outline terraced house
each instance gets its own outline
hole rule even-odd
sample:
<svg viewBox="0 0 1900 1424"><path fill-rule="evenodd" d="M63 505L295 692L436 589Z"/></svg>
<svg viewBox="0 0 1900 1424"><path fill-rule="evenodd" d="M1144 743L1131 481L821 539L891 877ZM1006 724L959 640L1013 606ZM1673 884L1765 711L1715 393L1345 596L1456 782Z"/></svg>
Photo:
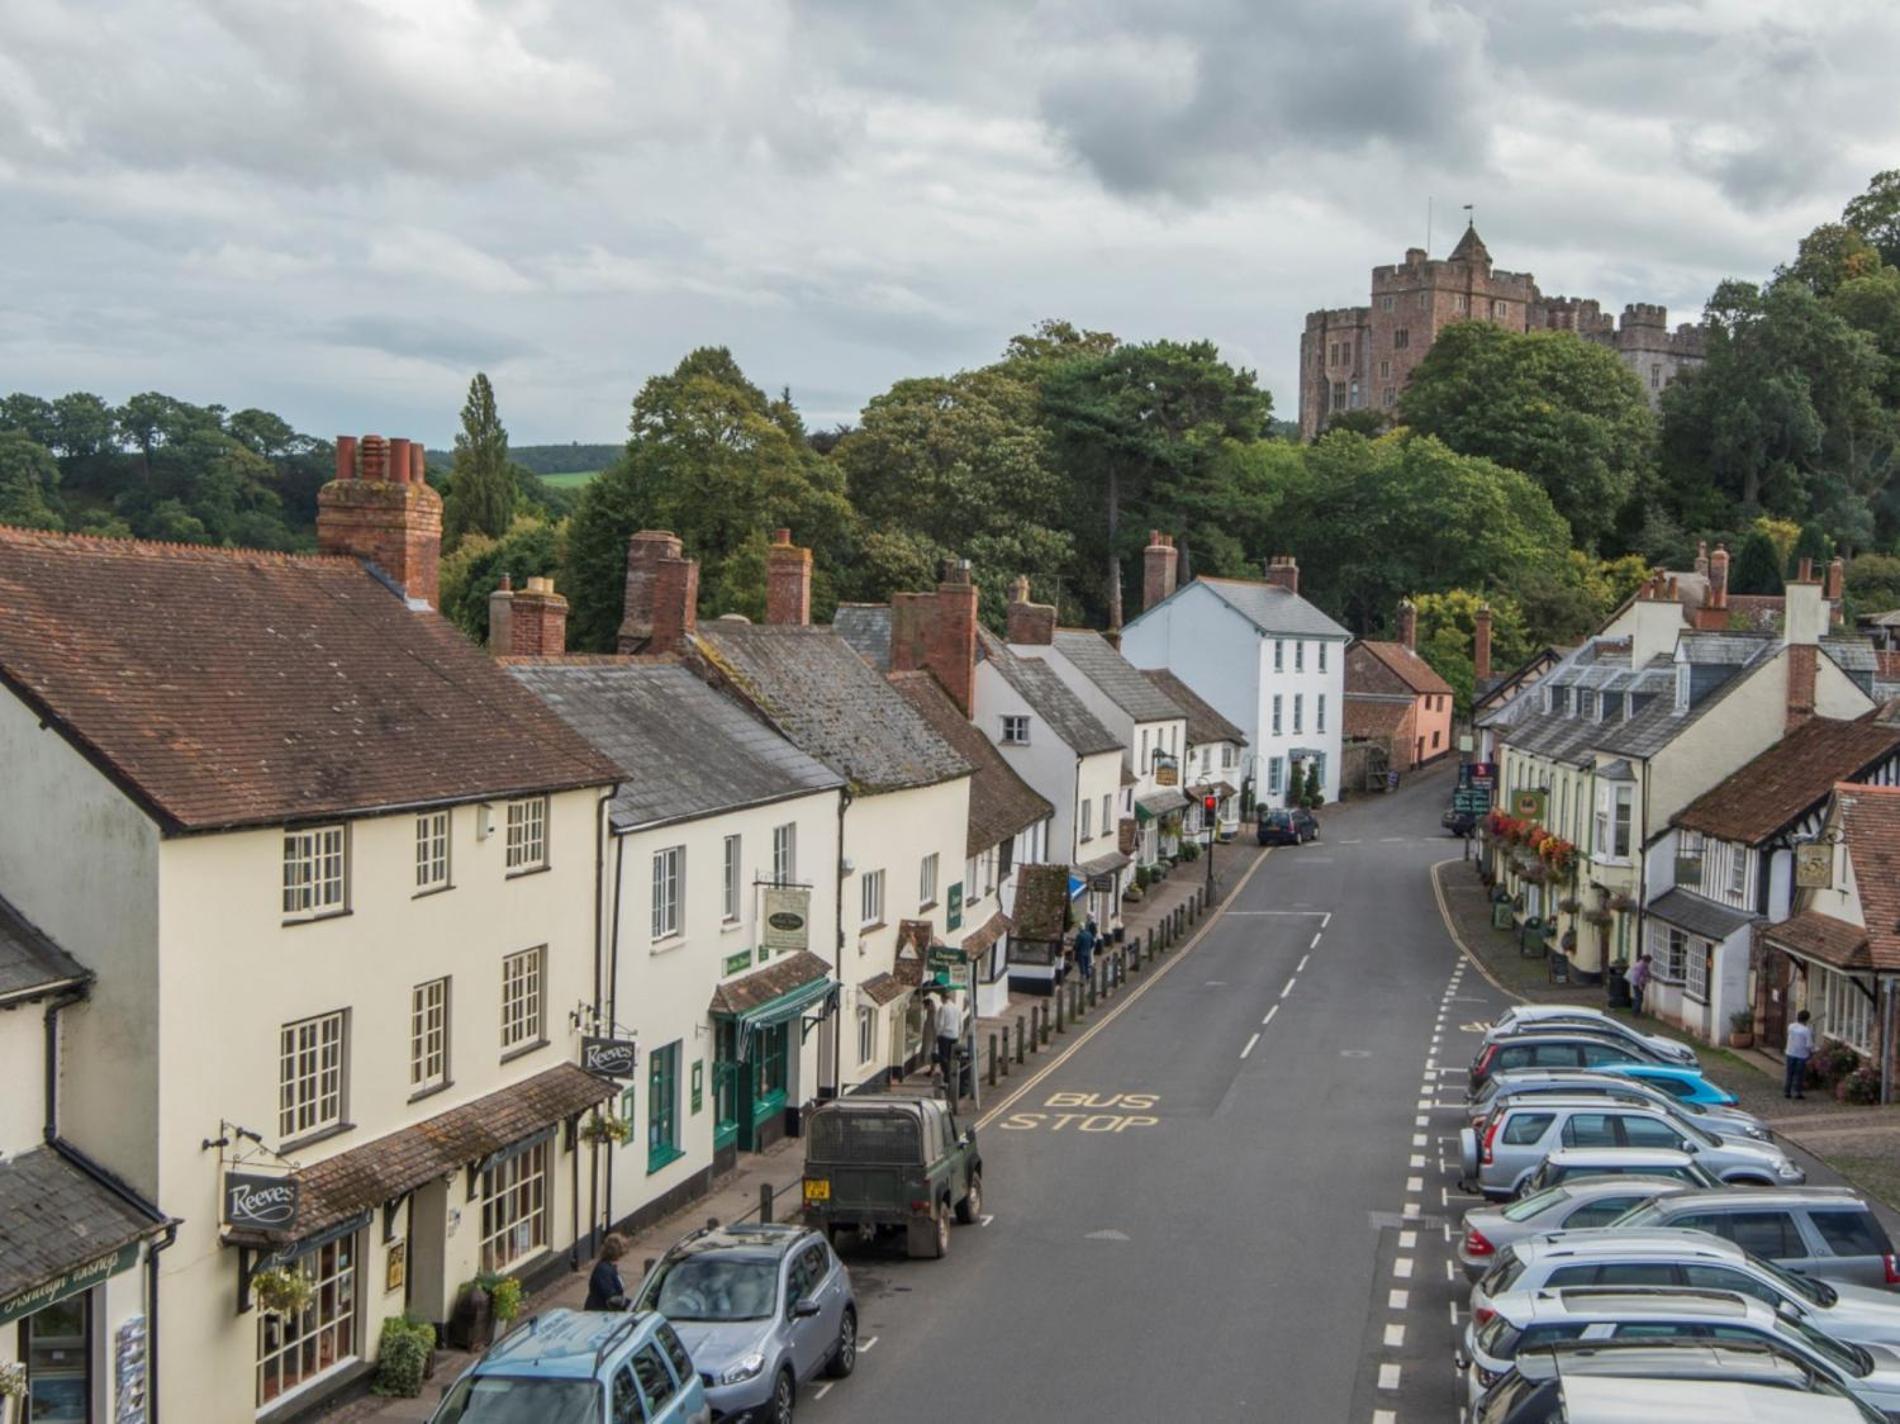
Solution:
<svg viewBox="0 0 1900 1424"><path fill-rule="evenodd" d="M1828 637L1829 607L1819 582L1809 577L1789 583L1780 633L1698 631L1685 625L1683 607L1665 575L1655 575L1617 619L1612 631L1590 639L1518 701L1515 721L1501 729L1500 812L1492 818L1492 867L1522 923L1548 936L1579 973L1591 979L1633 958L1641 943L1641 911L1654 892L1648 853L1681 808L1814 715L1851 719L1871 710L1871 669L1863 643Z"/></svg>
<svg viewBox="0 0 1900 1424"><path fill-rule="evenodd" d="M0 897L95 978L61 1014L58 1131L136 1200L178 1224L145 1284L142 1337L125 1335L117 1281L87 1327L92 1418L110 1418L103 1391L137 1386L172 1419L273 1419L302 1411L367 1367L382 1320L406 1312L441 1323L479 1272L533 1276L560 1267L585 1224L580 1187L590 1167L577 1122L615 1086L576 1065L593 1017L600 817L622 773L434 612L440 501L422 481L419 447L339 439L337 478L320 492L319 555L304 557L0 530L0 763L10 812L0 823ZM259 1282L307 1283L307 1301L277 1312L259 1309ZM122 1347L145 1379L115 1377Z"/></svg>

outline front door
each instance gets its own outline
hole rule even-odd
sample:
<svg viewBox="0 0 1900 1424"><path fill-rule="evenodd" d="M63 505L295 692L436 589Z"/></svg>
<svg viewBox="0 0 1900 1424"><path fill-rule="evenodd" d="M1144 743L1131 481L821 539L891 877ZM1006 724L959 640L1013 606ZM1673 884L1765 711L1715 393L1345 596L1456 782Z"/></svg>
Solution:
<svg viewBox="0 0 1900 1424"><path fill-rule="evenodd" d="M1780 1050L1784 1047L1789 1016L1789 1001L1793 987L1793 965L1791 957L1779 950L1771 948L1765 954L1763 969L1764 983L1761 1031L1761 1041L1764 1048Z"/></svg>

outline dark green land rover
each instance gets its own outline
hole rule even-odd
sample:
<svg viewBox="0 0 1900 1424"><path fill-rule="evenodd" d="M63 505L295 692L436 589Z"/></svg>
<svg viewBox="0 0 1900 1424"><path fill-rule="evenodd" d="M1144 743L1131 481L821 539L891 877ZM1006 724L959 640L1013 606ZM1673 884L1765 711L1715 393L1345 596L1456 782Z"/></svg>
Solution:
<svg viewBox="0 0 1900 1424"><path fill-rule="evenodd" d="M908 1254L913 1258L941 1258L948 1249L951 1216L964 1225L978 1220L982 1212L981 1160L973 1128L960 1125L951 1106L937 1099L905 1094L853 1095L821 1104L807 1119L803 1196L807 1220L836 1240L849 1231L868 1238L883 1230L904 1229Z"/></svg>

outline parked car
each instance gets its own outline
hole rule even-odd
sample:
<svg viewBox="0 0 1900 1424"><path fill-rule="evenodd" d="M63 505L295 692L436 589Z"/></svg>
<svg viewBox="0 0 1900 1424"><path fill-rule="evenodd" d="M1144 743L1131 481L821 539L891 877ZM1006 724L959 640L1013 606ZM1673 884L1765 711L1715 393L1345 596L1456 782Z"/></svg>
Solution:
<svg viewBox="0 0 1900 1424"><path fill-rule="evenodd" d="M653 1424L709 1424L713 1414L701 1378L673 1326L650 1309L628 1314L553 1309L531 1317L496 1342L449 1387L431 1418L431 1424L620 1424L635 1420Z"/></svg>
<svg viewBox="0 0 1900 1424"><path fill-rule="evenodd" d="M790 1424L802 1384L822 1371L836 1379L850 1375L856 1364L859 1314L849 1274L822 1234L791 1224L748 1224L705 1228L691 1233L666 1252L648 1273L636 1295L636 1308L664 1315L683 1340L704 1385L706 1397L722 1424Z"/></svg>
<svg viewBox="0 0 1900 1424"><path fill-rule="evenodd" d="M1698 1069L1641 1063L1604 1065L1599 1071L1610 1075L1626 1077L1667 1093L1685 1107L1698 1108L1734 1108L1739 1100L1731 1093L1710 1081Z"/></svg>
<svg viewBox="0 0 1900 1424"><path fill-rule="evenodd" d="M1468 1279L1475 1281L1492 1266L1499 1250L1534 1235L1557 1231L1605 1227L1657 1199L1695 1190L1687 1183L1669 1178L1620 1175L1573 1180L1503 1205L1472 1208L1464 1214L1458 1254Z"/></svg>
<svg viewBox="0 0 1900 1424"><path fill-rule="evenodd" d="M1461 1185L1481 1191L1490 1200L1512 1199L1551 1153L1567 1149L1600 1147L1661 1149L1686 1152L1719 1181L1765 1185L1794 1185L1805 1181L1805 1171L1778 1146L1744 1137L1715 1137L1686 1122L1672 1110L1602 1096L1546 1094L1526 1098L1512 1097L1495 1104L1481 1129L1460 1129Z"/></svg>
<svg viewBox="0 0 1900 1424"><path fill-rule="evenodd" d="M1656 1063L1656 1055L1627 1039L1551 1025L1540 1031L1529 1031L1491 1039L1483 1044L1470 1068L1466 1090L1468 1099L1475 1098L1492 1074L1531 1069L1600 1069L1613 1064Z"/></svg>
<svg viewBox="0 0 1900 1424"><path fill-rule="evenodd" d="M1260 845L1299 845L1319 839L1320 824L1311 811L1304 808L1264 808L1259 811L1256 824L1257 840Z"/></svg>
<svg viewBox="0 0 1900 1424"><path fill-rule="evenodd" d="M1602 1010L1584 1007L1552 1005L1519 1005L1507 1010L1487 1031L1486 1041L1511 1035L1544 1031L1581 1030L1632 1042L1648 1050L1655 1060L1694 1068L1699 1064L1696 1054L1689 1046L1665 1036L1646 1033Z"/></svg>
<svg viewBox="0 0 1900 1424"><path fill-rule="evenodd" d="M1472 1103L1472 1126L1479 1127L1495 1103L1505 1100L1520 1100L1539 1094L1592 1094L1663 1109L1716 1136L1742 1136L1764 1142L1773 1141L1773 1134L1763 1121L1737 1108L1688 1103L1638 1078L1602 1071L1575 1069L1536 1069L1491 1076Z"/></svg>
<svg viewBox="0 0 1900 1424"><path fill-rule="evenodd" d="M1627 1424L1632 1420L1666 1420L1678 1424L1885 1424L1886 1416L1854 1396L1822 1367L1769 1340L1637 1337L1626 1340L1559 1340L1536 1350L1520 1349L1510 1368L1472 1412L1470 1424Z"/></svg>
<svg viewBox="0 0 1900 1424"><path fill-rule="evenodd" d="M1578 1286L1659 1287L1738 1292L1760 1301L1789 1319L1804 1322L1834 1339L1862 1344L1900 1345L1900 1300L1883 1290L1815 1280L1783 1269L1707 1232L1664 1229L1568 1232L1530 1238L1500 1251L1498 1263L1473 1288L1469 1305L1478 1326L1503 1295Z"/></svg>
<svg viewBox="0 0 1900 1424"><path fill-rule="evenodd" d="M1445 810L1441 816L1441 825L1454 837L1468 837L1475 833L1479 818L1478 814L1468 811L1461 811L1454 808Z"/></svg>
<svg viewBox="0 0 1900 1424"><path fill-rule="evenodd" d="M856 1094L821 1104L808 1118L803 1189L806 1220L836 1242L842 1233L855 1232L867 1237L885 1229L905 1229L908 1254L914 1258L941 1258L948 1250L952 1216L962 1224L977 1220L982 1212L982 1162L973 1128L960 1125L953 1108L941 1100L904 1094Z"/></svg>
<svg viewBox="0 0 1900 1424"><path fill-rule="evenodd" d="M1546 1383L1558 1379L1670 1379L1697 1384L1696 1398L1723 1399L1719 1383L1750 1383L1798 1394L1809 1405L1817 1383L1880 1411L1900 1404L1900 1351L1841 1343L1736 1293L1724 1291L1581 1289L1522 1293L1501 1298L1492 1318L1476 1330L1465 1382L1471 1419L1489 1420L1494 1397L1515 1379ZM1615 1417L1630 1421L1705 1420L1714 1417L1698 1410L1687 1415L1632 1412ZM1720 1415L1726 1421L1751 1420L1755 1415ZM1790 1416L1802 1420L1819 1417L1810 1412Z"/></svg>
<svg viewBox="0 0 1900 1424"><path fill-rule="evenodd" d="M1688 1153L1664 1149L1599 1147L1562 1149L1550 1154L1523 1184L1518 1195L1525 1197L1560 1184L1608 1176L1664 1176L1698 1188L1717 1188L1723 1185Z"/></svg>
<svg viewBox="0 0 1900 1424"><path fill-rule="evenodd" d="M1666 1199L1649 1198L1607 1224L1611 1230L1659 1228L1693 1229L1711 1232L1755 1255L1810 1276L1889 1290L1900 1287L1900 1270L1889 1235L1864 1198L1845 1187L1805 1186L1772 1190L1747 1188L1673 1193Z"/></svg>

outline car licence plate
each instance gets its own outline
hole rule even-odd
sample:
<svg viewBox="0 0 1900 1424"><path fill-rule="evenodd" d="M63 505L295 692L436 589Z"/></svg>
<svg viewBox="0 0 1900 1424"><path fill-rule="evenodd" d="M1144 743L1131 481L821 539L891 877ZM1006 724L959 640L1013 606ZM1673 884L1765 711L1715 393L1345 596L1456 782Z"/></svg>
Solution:
<svg viewBox="0 0 1900 1424"><path fill-rule="evenodd" d="M831 1192L831 1185L828 1179L806 1179L803 1184L804 1199L809 1202L830 1200Z"/></svg>

